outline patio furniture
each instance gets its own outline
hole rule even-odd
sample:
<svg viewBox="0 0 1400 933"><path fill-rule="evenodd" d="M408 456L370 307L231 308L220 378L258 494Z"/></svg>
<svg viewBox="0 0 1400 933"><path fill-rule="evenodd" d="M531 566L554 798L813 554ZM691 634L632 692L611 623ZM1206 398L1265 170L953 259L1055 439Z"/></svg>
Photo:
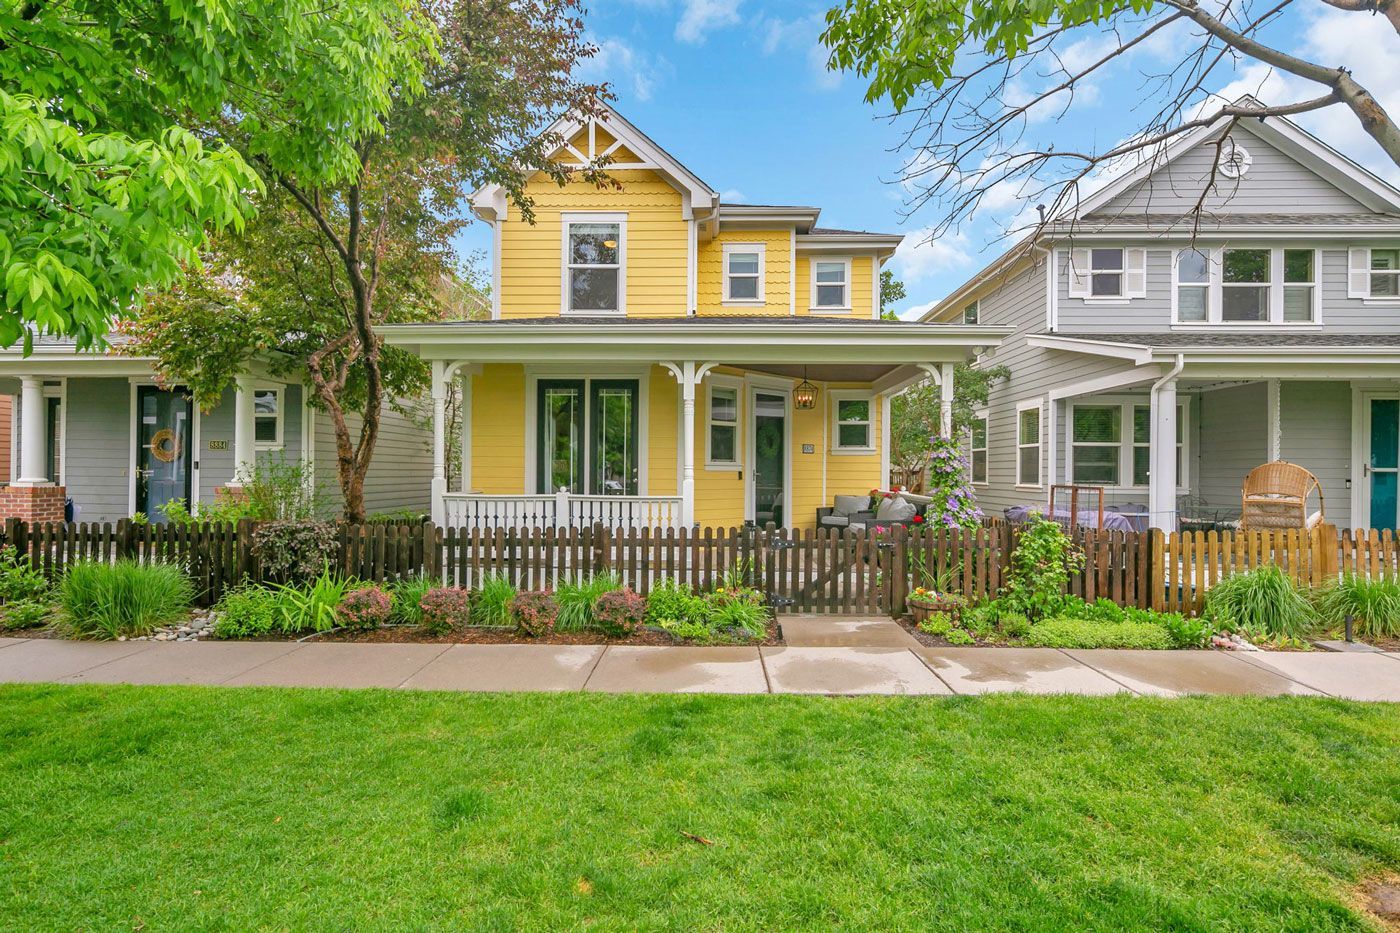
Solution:
<svg viewBox="0 0 1400 933"><path fill-rule="evenodd" d="M1283 461L1274 461L1255 468L1247 475L1242 488L1241 529L1246 530L1313 529L1324 521L1324 504L1322 488L1315 475L1299 465ZM1314 491L1317 495L1318 503L1317 512L1307 513L1308 500Z"/></svg>
<svg viewBox="0 0 1400 933"><path fill-rule="evenodd" d="M1074 523L1096 529L1104 527L1104 488L1100 486L1057 484L1050 486L1050 494L1048 515L1054 520L1064 523L1062 517L1076 516ZM1088 521L1084 520L1085 515L1091 516Z"/></svg>
<svg viewBox="0 0 1400 933"><path fill-rule="evenodd" d="M834 498L834 507L817 508L817 526L826 528L861 530L875 523L875 512L869 508L871 499L870 495L839 495Z"/></svg>
<svg viewBox="0 0 1400 933"><path fill-rule="evenodd" d="M1032 514L1051 520L1068 527L1072 524L1093 529L1100 528L1128 532L1139 530L1137 520L1132 516L1111 511L1081 510L1071 524L1068 511L1060 509L1048 514L1043 506L1035 505L1009 506L1003 511L1008 524L1018 525L1028 522Z"/></svg>

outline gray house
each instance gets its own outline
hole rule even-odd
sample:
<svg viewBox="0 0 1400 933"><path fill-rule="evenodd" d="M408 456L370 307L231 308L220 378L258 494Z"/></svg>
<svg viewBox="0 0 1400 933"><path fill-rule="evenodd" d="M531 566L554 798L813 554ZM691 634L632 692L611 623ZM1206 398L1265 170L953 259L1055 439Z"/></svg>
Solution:
<svg viewBox="0 0 1400 933"><path fill-rule="evenodd" d="M1118 176L1030 241L1019 243L929 312L925 319L1014 326L1015 331L985 362L1009 366L1011 378L995 387L970 436L973 482L988 513L1026 504L1044 509L1054 484L1102 486L1109 505L1136 515L1135 522L1172 530L1181 520L1226 521L1238 517L1242 482L1252 467L1277 459L1298 463L1318 476L1325 496L1325 520L1342 527L1397 528L1400 455L1400 192L1285 119L1200 127L1152 162ZM1228 131L1220 164L1211 178L1219 138ZM1202 212L1192 213L1205 191Z"/></svg>
<svg viewBox="0 0 1400 933"><path fill-rule="evenodd" d="M0 352L0 394L11 396L10 473L0 491L0 517L60 519L65 498L71 498L77 521L110 522L140 512L159 522L161 504L176 498L193 503L211 502L220 488L236 485L239 465L279 458L308 461L332 508L339 504L334 436L329 416L308 405L304 388L256 367L209 412L200 412L179 388L157 385L150 360L113 353L76 353L70 343L41 340L27 359L17 347ZM431 475L431 433L426 424L386 407L376 455L366 480L367 507L371 512L428 511Z"/></svg>

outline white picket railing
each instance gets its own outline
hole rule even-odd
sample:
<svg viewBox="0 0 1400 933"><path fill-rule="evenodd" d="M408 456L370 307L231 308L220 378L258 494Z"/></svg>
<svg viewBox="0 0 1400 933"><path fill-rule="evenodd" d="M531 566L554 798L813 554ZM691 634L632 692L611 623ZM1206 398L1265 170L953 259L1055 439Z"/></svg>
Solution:
<svg viewBox="0 0 1400 933"><path fill-rule="evenodd" d="M450 493L444 496L445 525L456 527L505 528L589 527L598 523L613 528L662 528L681 527L682 502L681 497L643 496L579 495L562 492L550 495L497 495Z"/></svg>

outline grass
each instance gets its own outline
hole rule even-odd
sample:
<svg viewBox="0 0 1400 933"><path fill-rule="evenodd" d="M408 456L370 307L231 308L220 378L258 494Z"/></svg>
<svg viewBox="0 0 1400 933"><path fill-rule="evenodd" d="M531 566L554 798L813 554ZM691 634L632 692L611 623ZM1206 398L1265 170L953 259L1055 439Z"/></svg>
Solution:
<svg viewBox="0 0 1400 933"><path fill-rule="evenodd" d="M1084 929L1364 929L1365 921L1348 907L1347 889L1360 878L1400 866L1400 709L1315 698L1158 700L1120 697L863 698L487 695L262 689L0 686L0 928L291 929L723 928Z"/></svg>

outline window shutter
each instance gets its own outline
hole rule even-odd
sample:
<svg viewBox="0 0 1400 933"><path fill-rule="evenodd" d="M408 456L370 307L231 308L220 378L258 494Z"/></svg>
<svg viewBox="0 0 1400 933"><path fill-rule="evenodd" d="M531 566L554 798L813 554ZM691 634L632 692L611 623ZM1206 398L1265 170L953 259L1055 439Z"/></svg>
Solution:
<svg viewBox="0 0 1400 933"><path fill-rule="evenodd" d="M1070 249L1070 266L1068 272L1068 295L1072 298L1088 298L1090 291L1090 253L1088 249Z"/></svg>
<svg viewBox="0 0 1400 933"><path fill-rule="evenodd" d="M1126 298L1143 298L1147 297L1146 276L1146 249L1126 249L1124 263L1125 267L1124 294Z"/></svg>
<svg viewBox="0 0 1400 933"><path fill-rule="evenodd" d="M1370 294L1370 248L1349 248L1348 253L1348 298L1368 298Z"/></svg>

